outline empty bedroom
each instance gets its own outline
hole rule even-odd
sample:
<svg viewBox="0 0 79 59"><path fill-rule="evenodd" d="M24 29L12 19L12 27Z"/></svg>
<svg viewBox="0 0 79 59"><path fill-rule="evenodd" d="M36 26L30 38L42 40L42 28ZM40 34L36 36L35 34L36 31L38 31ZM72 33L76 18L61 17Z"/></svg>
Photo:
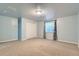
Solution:
<svg viewBox="0 0 79 59"><path fill-rule="evenodd" d="M0 3L0 56L79 56L79 6L78 8L79 4L79 3Z"/></svg>

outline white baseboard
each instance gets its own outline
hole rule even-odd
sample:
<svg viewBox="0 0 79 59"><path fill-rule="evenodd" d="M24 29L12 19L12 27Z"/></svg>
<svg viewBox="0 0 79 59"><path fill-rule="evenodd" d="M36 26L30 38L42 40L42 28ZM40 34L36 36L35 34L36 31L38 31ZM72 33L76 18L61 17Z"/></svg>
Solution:
<svg viewBox="0 0 79 59"><path fill-rule="evenodd" d="M33 37L29 38L23 39L21 41L32 39L37 39L37 37Z"/></svg>
<svg viewBox="0 0 79 59"><path fill-rule="evenodd" d="M25 39L20 40L23 41L27 39Z"/></svg>
<svg viewBox="0 0 79 59"><path fill-rule="evenodd" d="M18 40L16 39L12 39L10 40L0 41L0 43L12 41Z"/></svg>
<svg viewBox="0 0 79 59"><path fill-rule="evenodd" d="M78 44L77 42L72 42L63 40L59 40L58 41L70 43L79 45Z"/></svg>

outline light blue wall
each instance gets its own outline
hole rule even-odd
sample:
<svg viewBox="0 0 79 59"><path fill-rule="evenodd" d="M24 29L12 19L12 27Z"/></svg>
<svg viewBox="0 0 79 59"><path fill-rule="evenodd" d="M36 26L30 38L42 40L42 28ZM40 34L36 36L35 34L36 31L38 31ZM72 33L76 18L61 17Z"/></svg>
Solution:
<svg viewBox="0 0 79 59"><path fill-rule="evenodd" d="M18 40L18 19L17 18L13 18L5 16L0 16L0 42L12 41L13 40Z"/></svg>
<svg viewBox="0 0 79 59"><path fill-rule="evenodd" d="M77 28L77 24L78 26L77 21L77 15L72 15L74 16L70 16L59 18L57 20L57 32L58 40L63 42L67 42L71 43L78 44L77 33L78 33Z"/></svg>
<svg viewBox="0 0 79 59"><path fill-rule="evenodd" d="M18 40L21 40L22 38L22 18L20 17L18 17Z"/></svg>
<svg viewBox="0 0 79 59"><path fill-rule="evenodd" d="M18 17L18 40L25 40L26 38L26 28L25 30L26 26L26 22L25 19L21 18L23 17Z"/></svg>
<svg viewBox="0 0 79 59"><path fill-rule="evenodd" d="M22 40L26 40L26 33L27 35L26 30L26 20L27 19L23 18L21 20L21 31L22 29L21 37L22 35ZM29 26L29 25L28 24L28 26Z"/></svg>

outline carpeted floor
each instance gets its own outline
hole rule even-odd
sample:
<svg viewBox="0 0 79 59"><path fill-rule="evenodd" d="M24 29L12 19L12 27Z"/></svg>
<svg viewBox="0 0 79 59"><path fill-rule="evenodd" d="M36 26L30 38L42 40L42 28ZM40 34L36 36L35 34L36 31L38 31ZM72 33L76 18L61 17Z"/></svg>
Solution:
<svg viewBox="0 0 79 59"><path fill-rule="evenodd" d="M62 42L52 41L44 39L31 39L29 40L21 41L17 41L5 43L1 43L0 46L0 55L3 56L79 56L79 50L77 46L78 45L66 43Z"/></svg>

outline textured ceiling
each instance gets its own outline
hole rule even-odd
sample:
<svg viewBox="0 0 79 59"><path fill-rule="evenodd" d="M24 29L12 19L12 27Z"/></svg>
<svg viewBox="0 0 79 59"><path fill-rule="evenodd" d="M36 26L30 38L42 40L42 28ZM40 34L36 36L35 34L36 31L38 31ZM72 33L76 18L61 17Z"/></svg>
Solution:
<svg viewBox="0 0 79 59"><path fill-rule="evenodd" d="M14 17L18 17L22 16L30 19L37 20L41 20L46 19L47 20L51 20L55 19L59 17L70 16L78 13L79 11L79 4L77 3L8 3L10 4L6 3L1 3L0 6L0 15L9 16ZM40 6L40 7L43 11L44 9L45 15L40 16L34 15L33 11L34 13L34 10L38 7L36 6Z"/></svg>

